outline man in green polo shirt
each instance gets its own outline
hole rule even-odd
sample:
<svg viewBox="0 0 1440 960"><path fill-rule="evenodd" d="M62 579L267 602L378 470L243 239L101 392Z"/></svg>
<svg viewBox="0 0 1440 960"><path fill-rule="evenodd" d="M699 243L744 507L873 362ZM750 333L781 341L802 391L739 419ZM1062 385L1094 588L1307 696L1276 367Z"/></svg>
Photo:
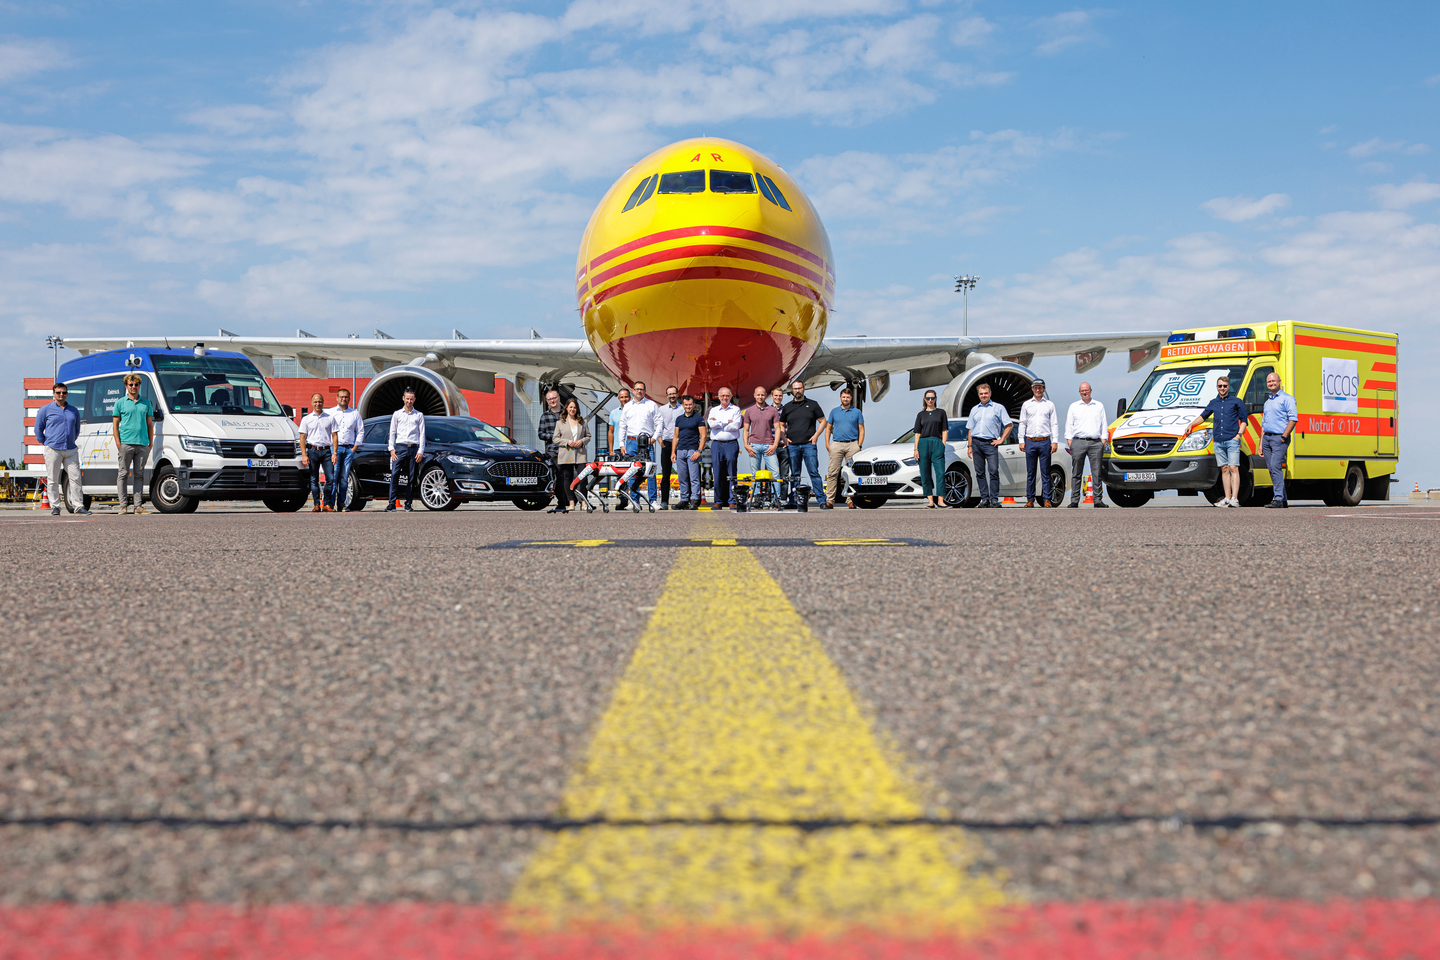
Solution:
<svg viewBox="0 0 1440 960"><path fill-rule="evenodd" d="M153 419L154 409L150 401L140 398L141 375L133 372L125 376L126 395L115 402L113 409L112 427L119 460L117 487L120 514L128 514L127 481L132 465L135 471L134 490L134 513L138 515L145 511L142 505L145 468L153 438Z"/></svg>

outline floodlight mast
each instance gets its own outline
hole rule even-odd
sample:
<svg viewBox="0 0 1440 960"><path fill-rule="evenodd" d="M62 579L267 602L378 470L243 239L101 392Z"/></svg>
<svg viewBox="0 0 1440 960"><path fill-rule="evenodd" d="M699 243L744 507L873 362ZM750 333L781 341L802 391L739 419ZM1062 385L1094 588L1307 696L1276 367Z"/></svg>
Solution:
<svg viewBox="0 0 1440 960"><path fill-rule="evenodd" d="M968 337L968 292L975 287L981 278L977 275L955 276L955 291L963 294L965 299L962 335Z"/></svg>
<svg viewBox="0 0 1440 960"><path fill-rule="evenodd" d="M52 350L54 357L54 371L52 377L52 383L58 380L58 354L59 350L64 349L64 341L62 337L54 336L46 337L46 346Z"/></svg>

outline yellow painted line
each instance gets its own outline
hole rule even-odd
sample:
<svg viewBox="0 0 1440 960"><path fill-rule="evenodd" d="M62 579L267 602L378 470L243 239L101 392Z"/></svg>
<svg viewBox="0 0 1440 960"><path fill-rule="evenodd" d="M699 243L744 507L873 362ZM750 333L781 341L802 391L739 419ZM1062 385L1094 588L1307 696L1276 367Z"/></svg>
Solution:
<svg viewBox="0 0 1440 960"><path fill-rule="evenodd" d="M707 543L713 546L734 546L738 544L735 538L710 538L692 538L693 542L697 543Z"/></svg>
<svg viewBox="0 0 1440 960"><path fill-rule="evenodd" d="M681 547L665 588L578 770L567 785L559 812L565 818L686 822L654 825L593 826L548 836L534 855L512 893L512 905L547 919L594 918L772 924L805 929L862 922L900 929L972 927L1005 898L999 878L970 871L981 852L980 842L956 827L871 825L926 814L920 791L881 742L841 674L781 589L746 547ZM789 825L714 824L713 818L777 821L836 819L848 825L808 832Z"/></svg>
<svg viewBox="0 0 1440 960"><path fill-rule="evenodd" d="M613 541L606 539L593 539L585 540L580 540L539 541L529 542L525 542L520 545L525 546L566 546L595 547L611 543Z"/></svg>
<svg viewBox="0 0 1440 960"><path fill-rule="evenodd" d="M887 538L860 538L856 539L824 539L814 540L813 543L818 546L827 545L908 545L903 541L899 541Z"/></svg>

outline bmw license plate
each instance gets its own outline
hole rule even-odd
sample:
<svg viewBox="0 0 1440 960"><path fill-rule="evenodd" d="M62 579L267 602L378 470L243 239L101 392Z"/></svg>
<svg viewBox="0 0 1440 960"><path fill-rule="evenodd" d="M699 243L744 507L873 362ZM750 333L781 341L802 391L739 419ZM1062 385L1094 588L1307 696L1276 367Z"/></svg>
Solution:
<svg viewBox="0 0 1440 960"><path fill-rule="evenodd" d="M507 479L508 485L519 486L534 486L538 484L539 477L511 477Z"/></svg>
<svg viewBox="0 0 1440 960"><path fill-rule="evenodd" d="M1156 482L1157 478L1156 472L1152 471L1146 472L1125 472L1124 477L1126 482Z"/></svg>
<svg viewBox="0 0 1440 960"><path fill-rule="evenodd" d="M885 485L887 481L886 477L872 476L858 478L861 486L874 485Z"/></svg>
<svg viewBox="0 0 1440 960"><path fill-rule="evenodd" d="M253 468L278 468L280 464L278 459L247 459L247 466Z"/></svg>

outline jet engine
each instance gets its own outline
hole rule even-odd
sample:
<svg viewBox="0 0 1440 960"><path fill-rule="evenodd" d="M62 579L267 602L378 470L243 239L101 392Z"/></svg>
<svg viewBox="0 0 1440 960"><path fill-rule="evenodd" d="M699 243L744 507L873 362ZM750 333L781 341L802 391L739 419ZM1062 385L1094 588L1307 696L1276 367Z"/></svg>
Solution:
<svg viewBox="0 0 1440 960"><path fill-rule="evenodd" d="M388 416L403 406L403 392L412 387L416 393L415 408L427 416L469 416L468 406L461 391L451 380L436 372L418 364L403 364L388 368L376 375L365 388L356 406L362 417Z"/></svg>
<svg viewBox="0 0 1440 960"><path fill-rule="evenodd" d="M1027 367L1013 362L1000 360L984 355L971 355L968 360L975 364L956 377L947 385L937 407L948 412L948 417L956 419L964 418L978 399L977 387L983 383L990 384L992 401L1005 407L1012 419L1018 418L1022 404L1032 396L1031 384L1038 376Z"/></svg>

